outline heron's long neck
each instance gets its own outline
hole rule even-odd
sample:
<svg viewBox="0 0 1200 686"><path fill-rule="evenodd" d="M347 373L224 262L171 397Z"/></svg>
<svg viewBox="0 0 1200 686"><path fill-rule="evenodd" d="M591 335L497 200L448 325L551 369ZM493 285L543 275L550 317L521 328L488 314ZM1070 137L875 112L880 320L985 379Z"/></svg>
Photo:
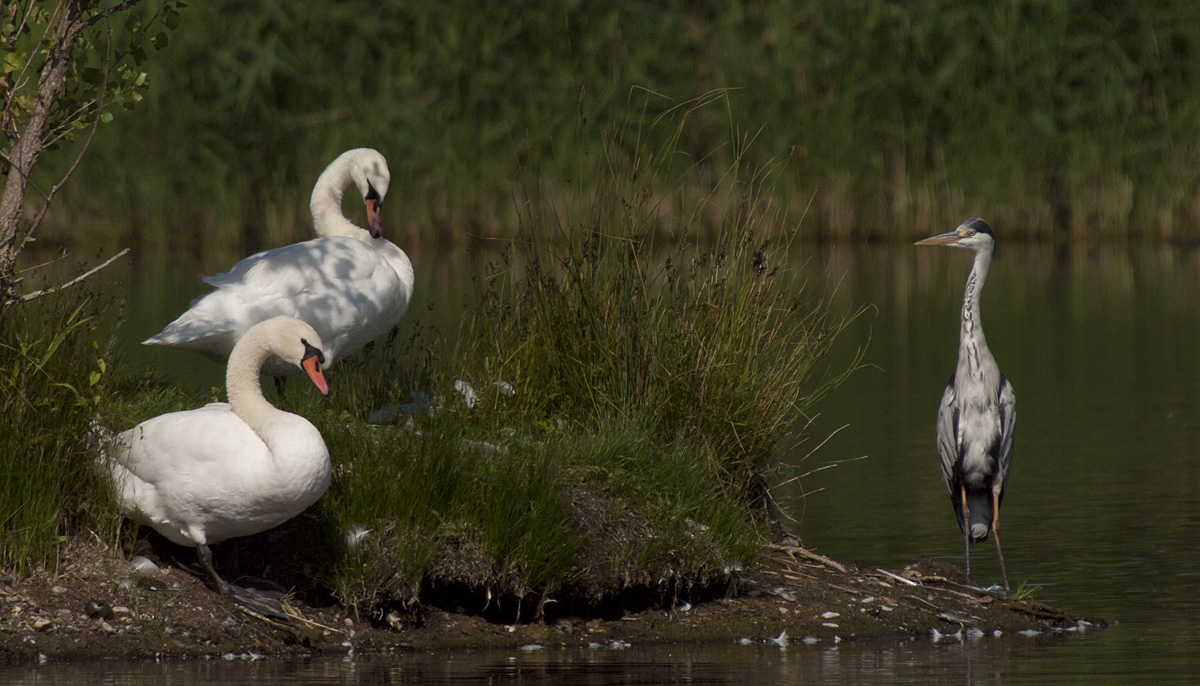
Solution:
<svg viewBox="0 0 1200 686"><path fill-rule="evenodd" d="M266 359L273 355L264 337L255 336L253 332L242 338L232 352L228 361L226 380L229 401L234 413L266 440L261 429L270 417L281 412L267 401L262 393L260 381L261 368Z"/></svg>
<svg viewBox="0 0 1200 686"><path fill-rule="evenodd" d="M959 362L959 373L965 372L975 375L979 374L984 362L991 358L983 331L980 312L980 297L983 285L987 275L992 255L991 251L981 250L976 253L973 267L968 277L964 291L961 319Z"/></svg>
<svg viewBox="0 0 1200 686"><path fill-rule="evenodd" d="M366 229L356 225L345 217L342 208L342 202L345 191L353 182L350 172L350 165L348 159L340 158L323 171L314 187L310 202L310 208L315 232L322 237L338 236L355 238L366 242L370 242L370 236Z"/></svg>

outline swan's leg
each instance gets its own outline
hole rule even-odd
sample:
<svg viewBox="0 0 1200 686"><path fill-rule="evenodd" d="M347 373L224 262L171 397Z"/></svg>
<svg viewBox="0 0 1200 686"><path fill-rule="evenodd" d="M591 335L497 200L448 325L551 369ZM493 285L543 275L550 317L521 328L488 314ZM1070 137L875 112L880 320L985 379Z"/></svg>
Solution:
<svg viewBox="0 0 1200 686"><path fill-rule="evenodd" d="M216 584L220 594L228 597L238 604L254 612L267 617L286 621L290 620L290 616L284 611L277 598L260 592L252 588L231 585L225 582L218 574L213 566L212 553L208 546L204 544L197 545L197 551L201 564Z"/></svg>
<svg viewBox="0 0 1200 686"><path fill-rule="evenodd" d="M999 494L998 490L993 490L993 506L992 533L994 537L997 549L1004 584L1006 592L1010 590L1009 583L1007 577L1005 565L1000 543L998 532Z"/></svg>
<svg viewBox="0 0 1200 686"><path fill-rule="evenodd" d="M200 563L217 586L218 592L223 595L229 595L230 586L219 576L214 567L212 553L209 547L205 544L199 544L197 547L197 552Z"/></svg>

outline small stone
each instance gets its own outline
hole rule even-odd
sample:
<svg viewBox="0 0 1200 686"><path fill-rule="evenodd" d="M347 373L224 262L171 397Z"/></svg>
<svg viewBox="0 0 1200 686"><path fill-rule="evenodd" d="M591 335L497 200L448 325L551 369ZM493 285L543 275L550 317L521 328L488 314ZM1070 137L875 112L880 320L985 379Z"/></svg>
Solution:
<svg viewBox="0 0 1200 686"><path fill-rule="evenodd" d="M112 611L117 614L131 614L131 610L127 607L123 606L113 606Z"/></svg>
<svg viewBox="0 0 1200 686"><path fill-rule="evenodd" d="M51 588L51 592L59 595L64 594L68 592L67 588L62 586L56 585Z"/></svg>
<svg viewBox="0 0 1200 686"><path fill-rule="evenodd" d="M165 590L170 587L166 580L153 576L140 576L136 583L137 587L147 590Z"/></svg>
<svg viewBox="0 0 1200 686"><path fill-rule="evenodd" d="M109 619L113 616L114 612L111 606L101 601L93 599L88 601L85 605L84 610L88 617L93 618Z"/></svg>
<svg viewBox="0 0 1200 686"><path fill-rule="evenodd" d="M53 622L46 618L37 618L32 624L33 629L37 631L41 631L48 628L48 627L52 626Z"/></svg>
<svg viewBox="0 0 1200 686"><path fill-rule="evenodd" d="M106 622L102 620L100 624L101 630L109 634L117 634L118 630Z"/></svg>

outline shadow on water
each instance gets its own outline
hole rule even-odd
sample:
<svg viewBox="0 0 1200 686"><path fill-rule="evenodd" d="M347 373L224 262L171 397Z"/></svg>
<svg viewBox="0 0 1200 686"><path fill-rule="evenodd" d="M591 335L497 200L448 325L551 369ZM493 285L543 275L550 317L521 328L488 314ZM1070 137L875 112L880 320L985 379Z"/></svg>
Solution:
<svg viewBox="0 0 1200 686"><path fill-rule="evenodd" d="M1001 519L1008 571L1014 585L1035 586L1037 600L1119 623L1085 638L1007 637L967 643L843 643L837 646L638 646L622 651L578 649L287 661L222 661L83 665L53 664L0 673L0 681L15 683L148 682L245 684L265 678L301 683L859 683L865 681L968 683L1188 683L1200 670L1200 566L1193 535L1200 523L1200 463L1193 454L1200 443L1200 253L1191 248L1111 246L1059 248L1002 244L981 300L989 346L1017 391L1017 452ZM840 284L832 297L835 311L870 302L877 310L844 335L842 354L870 340L864 367L825 401L814 432L824 435L848 424L802 466L868 456L816 474L776 494L796 518L803 543L828 556L895 568L928 556L961 563L960 539L940 477L934 441L934 412L957 355L958 312L970 258L964 253L899 244L850 247L796 246L796 259L812 281ZM150 350L136 344L182 312L190 299L207 291L199 276L225 269L236 260L200 265L177 256L135 261L107 274L110 288L129 294L121 344L132 364L154 368L157 377L203 390L222 384L222 367L185 351ZM418 318L453 337L483 258L464 253L412 255L418 283L405 327ZM972 555L977 581L999 580L994 550L989 544Z"/></svg>

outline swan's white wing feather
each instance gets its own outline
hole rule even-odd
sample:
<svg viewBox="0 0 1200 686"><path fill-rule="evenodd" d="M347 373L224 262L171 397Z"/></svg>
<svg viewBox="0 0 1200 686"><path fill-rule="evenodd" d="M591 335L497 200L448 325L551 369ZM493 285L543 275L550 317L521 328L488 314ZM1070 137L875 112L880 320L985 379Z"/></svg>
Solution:
<svg viewBox="0 0 1200 686"><path fill-rule="evenodd" d="M279 315L291 316L309 323L320 334L326 346L327 366L395 326L406 310L411 296L411 277L405 280L381 253L357 239L339 237L317 238L252 255L238 262L231 270L205 279L215 290L193 301L189 310L145 343L194 348L217 358L227 357L234 343L254 324ZM264 371L274 374L293 371L268 365Z"/></svg>

